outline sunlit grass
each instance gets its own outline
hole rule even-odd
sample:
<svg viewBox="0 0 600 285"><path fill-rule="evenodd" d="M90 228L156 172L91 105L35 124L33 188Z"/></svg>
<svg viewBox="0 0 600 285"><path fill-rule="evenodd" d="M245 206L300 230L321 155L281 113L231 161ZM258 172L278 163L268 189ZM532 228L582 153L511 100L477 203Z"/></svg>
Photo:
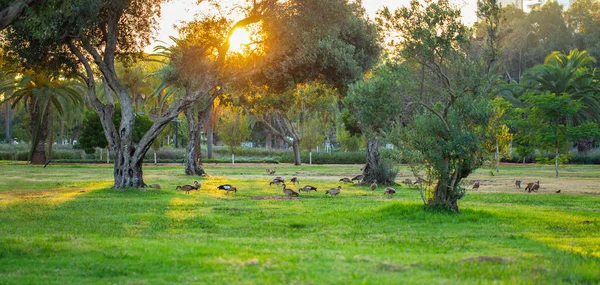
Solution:
<svg viewBox="0 0 600 285"><path fill-rule="evenodd" d="M303 166L277 165L277 176L298 176L301 185L286 185L295 189L307 184L317 186L319 192L301 193L299 199L287 200L279 186L268 186L274 176L265 174L264 166L242 165L206 165L210 176L191 178L183 174L183 165L144 167L145 182L161 184L163 190L147 189L111 190L112 167L50 165L46 168L24 165L0 164L0 178L12 177L9 184L0 185L0 284L76 284L137 283L160 284L186 283L223 284L406 284L473 283L598 284L600 280L600 192L600 167L590 166L569 167L569 174L556 180L552 178L553 168L544 166L504 167L492 177L487 169L480 169L466 181L483 181L479 192L469 192L460 203L461 215L425 210L416 189L397 185L398 194L390 200L383 195L383 186L372 192L367 185L342 184L338 179L358 174L360 166ZM525 180L541 180L543 187L539 193L528 194L513 187L515 177ZM202 183L202 188L189 194L175 190L176 185L192 184L195 179ZM235 185L240 190L228 196L216 186L226 183ZM325 195L325 189L342 185L342 193L335 199ZM400 167L399 182L411 174L406 167ZM563 193L556 195L554 187L563 187ZM565 188L574 183L585 186Z"/></svg>

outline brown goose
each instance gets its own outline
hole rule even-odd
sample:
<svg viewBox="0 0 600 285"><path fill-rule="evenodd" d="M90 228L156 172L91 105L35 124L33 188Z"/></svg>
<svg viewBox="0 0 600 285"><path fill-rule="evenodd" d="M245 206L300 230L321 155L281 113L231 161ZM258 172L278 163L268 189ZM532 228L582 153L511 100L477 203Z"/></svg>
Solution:
<svg viewBox="0 0 600 285"><path fill-rule="evenodd" d="M371 190L373 191L377 188L378 184L377 186L377 180L373 180L372 184L371 185Z"/></svg>
<svg viewBox="0 0 600 285"><path fill-rule="evenodd" d="M345 178L340 179L339 181L342 182L348 183L352 183L354 182L350 179L345 177Z"/></svg>
<svg viewBox="0 0 600 285"><path fill-rule="evenodd" d="M328 190L327 190L325 194L327 195L328 194L332 195L335 198L339 193L340 195L341 189L343 187L339 186L336 188L331 188Z"/></svg>
<svg viewBox="0 0 600 285"><path fill-rule="evenodd" d="M299 181L297 177L292 177L290 181L295 185L295 184L299 184Z"/></svg>
<svg viewBox="0 0 600 285"><path fill-rule="evenodd" d="M531 189L532 189L531 191L537 192L538 189L539 191L540 185L540 181L537 181L536 184L533 185Z"/></svg>
<svg viewBox="0 0 600 285"><path fill-rule="evenodd" d="M479 181L476 181L473 186L472 189L473 190L478 190L480 186L480 185Z"/></svg>
<svg viewBox="0 0 600 285"><path fill-rule="evenodd" d="M354 176L351 180L351 181L355 181L356 179L357 183L359 183L363 180L364 176L362 175L356 175L358 176Z"/></svg>
<svg viewBox="0 0 600 285"><path fill-rule="evenodd" d="M396 190L394 188L388 187L384 190L384 194L390 195L389 196L391 199L392 195L396 193Z"/></svg>
<svg viewBox="0 0 600 285"><path fill-rule="evenodd" d="M317 189L317 188L313 186L309 185L305 185L305 186L299 189L299 191L304 191L308 193L311 191L315 191L316 193Z"/></svg>
<svg viewBox="0 0 600 285"><path fill-rule="evenodd" d="M294 196L299 197L299 193L295 191L292 189L286 188L285 182L283 185L282 183L283 188L283 192L291 199L293 195Z"/></svg>
<svg viewBox="0 0 600 285"><path fill-rule="evenodd" d="M152 185L147 185L148 188L161 189L161 188L160 184L150 184Z"/></svg>
<svg viewBox="0 0 600 285"><path fill-rule="evenodd" d="M273 179L269 184L269 186L273 185L274 184L278 185L285 182L281 177L277 177Z"/></svg>
<svg viewBox="0 0 600 285"><path fill-rule="evenodd" d="M195 186L189 185L179 185L176 187L176 191L177 190L181 189L183 191L187 193L185 194L189 194L189 192L193 190L197 190L199 189Z"/></svg>

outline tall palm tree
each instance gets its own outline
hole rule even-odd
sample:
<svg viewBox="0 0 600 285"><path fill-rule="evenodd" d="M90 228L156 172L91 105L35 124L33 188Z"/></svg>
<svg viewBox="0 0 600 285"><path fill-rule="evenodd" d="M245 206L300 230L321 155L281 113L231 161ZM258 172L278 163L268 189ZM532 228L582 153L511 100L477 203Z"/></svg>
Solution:
<svg viewBox="0 0 600 285"><path fill-rule="evenodd" d="M30 154L30 160L32 164L44 164L47 160L45 145L51 125L51 118L56 115L63 117L67 110L73 109L83 104L83 98L81 89L77 88L78 82L61 78L56 78L43 72L37 72L29 70L24 73L18 83L12 95L9 99L13 100L12 105L13 107L22 102L29 113L31 121L32 138Z"/></svg>

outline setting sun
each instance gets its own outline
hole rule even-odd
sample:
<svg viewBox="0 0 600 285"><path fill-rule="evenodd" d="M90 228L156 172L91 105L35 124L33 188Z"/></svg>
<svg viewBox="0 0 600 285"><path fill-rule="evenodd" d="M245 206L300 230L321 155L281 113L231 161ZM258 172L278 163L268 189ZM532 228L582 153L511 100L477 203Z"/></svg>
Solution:
<svg viewBox="0 0 600 285"><path fill-rule="evenodd" d="M235 52L242 53L244 48L244 46L246 46L252 42L251 40L251 36L250 32L245 29L241 28L237 28L232 34L229 40L230 42L230 51Z"/></svg>

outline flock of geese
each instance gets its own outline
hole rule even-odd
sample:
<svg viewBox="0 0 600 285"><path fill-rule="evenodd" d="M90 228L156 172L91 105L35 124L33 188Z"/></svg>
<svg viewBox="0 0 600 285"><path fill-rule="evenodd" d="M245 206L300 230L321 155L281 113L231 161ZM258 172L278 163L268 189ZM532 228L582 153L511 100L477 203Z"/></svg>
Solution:
<svg viewBox="0 0 600 285"><path fill-rule="evenodd" d="M299 197L299 192L306 192L307 194L313 191L317 192L317 187L310 185L306 185L298 189L297 191L285 185L285 181L281 176L277 176L269 182L269 186L274 185L281 186L284 194L290 199L294 196ZM198 181L194 181L193 185L177 185L175 190L180 190L188 194L194 190L198 191L201 187L201 185ZM358 175L351 178L343 178L339 180L340 182L351 183L357 182L358 184L363 183L364 175ZM222 184L217 187L217 189L225 191L227 196L228 196L230 192L237 192L237 188L230 184ZM331 188L325 191L325 194L332 196L335 198L341 193L342 186L338 186L335 188ZM396 194L396 190L392 187L388 187L384 190L384 194L391 198L393 194ZM289 181L294 185L300 185L300 182L298 178L294 176ZM377 180L373 180L370 186L371 191L375 191L377 187ZM274 175L277 170L267 168L266 170L267 174ZM159 184L148 185L149 188L155 188L159 189L161 188Z"/></svg>
<svg viewBox="0 0 600 285"><path fill-rule="evenodd" d="M290 188L285 184L285 180L280 176L278 176L269 181L269 186L275 185L279 186L281 185L283 193L292 200L293 196L299 197L299 192L306 192L307 194L313 191L317 192L317 187L310 185L306 185L296 190ZM176 186L176 190L180 190L188 194L194 190L198 191L201 187L201 184L197 181L193 181L193 185L180 185ZM358 175L351 178L345 177L339 180L339 182L350 183L354 184L355 180L359 184L364 183L363 179L364 175ZM222 184L217 187L217 189L225 191L228 197L230 192L237 192L237 188L230 184ZM538 191L540 187L540 181L527 183L525 189L529 193ZM329 189L325 191L325 195L330 195L336 198L341 192L342 186L337 186L339 187ZM392 187L388 187L384 189L384 194L389 196L391 198L397 191ZM300 185L300 182L298 178L294 176L289 181L294 185ZM377 184L377 180L373 180L370 186L371 191L375 191L378 186ZM272 175L276 174L276 170L267 168L265 173ZM473 185L472 190L478 190L481 182L477 181ZM161 189L160 184L150 184L146 187ZM521 188L521 180L515 180L515 187ZM412 184L409 178L403 182L406 184ZM561 189L555 192L560 193ZM422 182L418 181L415 184Z"/></svg>

